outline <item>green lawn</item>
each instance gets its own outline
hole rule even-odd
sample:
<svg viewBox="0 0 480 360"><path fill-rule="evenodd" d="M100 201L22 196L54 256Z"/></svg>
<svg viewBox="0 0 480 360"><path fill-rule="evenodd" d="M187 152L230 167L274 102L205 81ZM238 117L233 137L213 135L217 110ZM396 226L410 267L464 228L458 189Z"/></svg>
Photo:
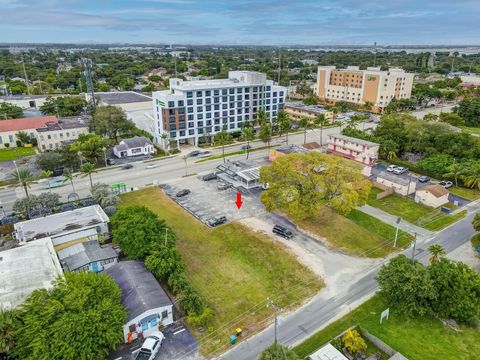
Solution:
<svg viewBox="0 0 480 360"><path fill-rule="evenodd" d="M475 135L480 136L480 127L472 127L462 126L461 128L466 131L470 133Z"/></svg>
<svg viewBox="0 0 480 360"><path fill-rule="evenodd" d="M219 159L223 157L223 154L216 154L218 155L214 155L195 161L195 163L200 163L205 162L210 160ZM225 152L225 157L244 154L245 154L246 157L246 150L238 150L240 151L230 152ZM253 148L249 149L249 153L266 149L268 149L268 146L263 146L261 147ZM272 145L274 146L270 146L271 149L276 146L278 145ZM225 150L228 151L228 149Z"/></svg>
<svg viewBox="0 0 480 360"><path fill-rule="evenodd" d="M215 314L213 321L201 333L196 329L191 329L199 342L202 353L206 355L216 354L229 347L228 338L238 326L244 329L246 337L266 327L266 321L272 314L272 309L265 307L265 299L272 298L282 309L287 309L297 307L320 290L324 286L322 280L301 264L281 244L238 223L233 223L211 229L200 223L157 188L150 188L121 195L122 206L135 204L147 206L176 231L178 248L186 265L188 279Z"/></svg>
<svg viewBox="0 0 480 360"><path fill-rule="evenodd" d="M455 215L450 215L443 213L438 209L434 209L421 204L417 204L414 200L394 194L388 196L382 199L377 200L375 196L383 190L372 188L367 203L372 206L380 209L393 215L402 217L402 219L432 231L440 230L464 217L466 215L466 211L462 211Z"/></svg>
<svg viewBox="0 0 480 360"><path fill-rule="evenodd" d="M30 156L35 155L35 148L31 147L30 148L26 147L22 147L18 148L0 149L0 162L5 161L10 161L18 159L19 157L26 156Z"/></svg>
<svg viewBox="0 0 480 360"><path fill-rule="evenodd" d="M399 231L397 249L393 248L393 241L395 234L395 228L367 214L355 209L346 217L338 214L332 211L327 208L323 208L318 216L312 219L308 219L297 222L300 227L327 239L330 244L353 255L376 258L386 256L401 247L409 245L413 237L406 233Z"/></svg>
<svg viewBox="0 0 480 360"><path fill-rule="evenodd" d="M379 323L380 313L388 307L381 298L377 295L344 317L328 326L293 349L302 359L316 350L346 329L355 325L359 325L411 360L476 360L480 351L480 331L462 325L462 332L457 332L443 325L438 319L431 317L419 317L409 320L391 308L389 319Z"/></svg>
<svg viewBox="0 0 480 360"><path fill-rule="evenodd" d="M477 200L480 196L480 191L468 188L454 186L448 189L450 193L454 194L468 200L472 201Z"/></svg>

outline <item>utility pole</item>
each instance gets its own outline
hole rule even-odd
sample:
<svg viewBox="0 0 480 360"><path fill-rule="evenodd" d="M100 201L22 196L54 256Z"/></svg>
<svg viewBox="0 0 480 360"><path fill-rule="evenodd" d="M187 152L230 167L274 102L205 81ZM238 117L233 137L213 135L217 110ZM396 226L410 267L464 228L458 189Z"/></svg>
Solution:
<svg viewBox="0 0 480 360"><path fill-rule="evenodd" d="M279 60L278 75L278 85L280 86L281 69L281 53L279 49Z"/></svg>
<svg viewBox="0 0 480 360"><path fill-rule="evenodd" d="M396 229L394 243L394 248L396 247L398 235L400 222L401 222L401 217L398 217L396 221Z"/></svg>
<svg viewBox="0 0 480 360"><path fill-rule="evenodd" d="M27 94L30 95L29 83L26 71L23 55L23 52L21 55L22 64L25 80L25 81L27 88Z"/></svg>
<svg viewBox="0 0 480 360"><path fill-rule="evenodd" d="M272 300L268 299L267 302L267 307L273 307L274 311L275 320L274 323L274 342L276 346L277 344L277 336L278 318L278 313L280 310L280 309Z"/></svg>
<svg viewBox="0 0 480 360"><path fill-rule="evenodd" d="M414 236L414 240L411 258L412 265L413 264L415 255L416 244L417 238L417 233L415 232Z"/></svg>
<svg viewBox="0 0 480 360"><path fill-rule="evenodd" d="M92 67L92 60L88 58L82 58L82 63L84 67L84 74L86 82L87 89L87 93L91 94L90 95L90 102L92 107L92 111L95 107L95 96L93 83L91 71Z"/></svg>
<svg viewBox="0 0 480 360"><path fill-rule="evenodd" d="M376 57L377 53L376 49L377 47L377 43L375 40L374 45L374 68L376 65Z"/></svg>

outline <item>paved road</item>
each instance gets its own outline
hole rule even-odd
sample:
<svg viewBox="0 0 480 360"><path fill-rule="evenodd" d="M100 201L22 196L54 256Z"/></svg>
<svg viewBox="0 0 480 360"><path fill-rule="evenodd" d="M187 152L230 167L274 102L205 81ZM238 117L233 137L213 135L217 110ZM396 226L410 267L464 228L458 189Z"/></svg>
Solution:
<svg viewBox="0 0 480 360"><path fill-rule="evenodd" d="M442 112L452 112L452 108L457 105L455 104L446 104L442 105L438 105L434 107L431 107L415 111L412 112L413 115L419 119L422 119L426 114L431 113L438 115Z"/></svg>
<svg viewBox="0 0 480 360"><path fill-rule="evenodd" d="M172 181L180 178L185 175L185 164L180 155L172 158L160 159L155 162L158 166L152 169L146 169L146 164L142 162L134 163L134 169L123 170L118 167L100 171L92 176L94 183L99 182L111 185L112 184L121 182L125 183L128 189L142 187L156 182L160 183ZM0 190L0 203L4 208L6 212L10 211L16 199L24 197L24 192L22 188L17 187L15 188L5 188ZM202 163L195 163L195 159L191 158L188 162L188 174L208 172L224 161L221 159L212 160ZM87 197L90 193L90 186L88 178L82 178L78 177L74 182L76 192L82 197ZM66 201L68 196L72 191L70 184L66 182L65 186L53 189L52 192L58 193ZM294 144L303 144L303 133L289 134L289 143ZM323 130L323 143L326 144L329 134L340 133L340 127L334 128L328 128ZM315 129L307 132L307 142L315 141L319 142L319 130ZM267 149L263 150L251 152L249 158L252 159L260 159L267 156ZM37 194L47 191L40 184L33 184L30 189L30 193ZM225 153L241 150L241 144L226 148ZM258 141L251 144L254 148L264 146L264 143ZM284 137L279 138L281 139L276 138L272 141L272 145L276 145L279 141L284 142ZM234 160L245 158L245 155L237 155L228 158ZM211 152L216 155L221 153L221 149L217 149ZM367 122L366 126L374 126Z"/></svg>
<svg viewBox="0 0 480 360"><path fill-rule="evenodd" d="M374 293L378 289L375 277L381 265L376 265L368 273L353 285L345 289L342 293L332 297L324 296L321 292L306 305L281 319L278 331L278 342L290 346L294 345L309 337L328 324L344 314ZM479 204L474 204L469 207L469 214L463 219L438 233L429 241L417 244L415 257L423 263L427 264L429 255L427 250L428 246L434 243L440 243L448 254L467 242L474 233L471 223L474 212L480 209ZM261 351L272 343L274 338L273 325L259 334L239 344L218 358L222 360L250 360L257 359ZM412 253L412 248L404 251L409 257Z"/></svg>

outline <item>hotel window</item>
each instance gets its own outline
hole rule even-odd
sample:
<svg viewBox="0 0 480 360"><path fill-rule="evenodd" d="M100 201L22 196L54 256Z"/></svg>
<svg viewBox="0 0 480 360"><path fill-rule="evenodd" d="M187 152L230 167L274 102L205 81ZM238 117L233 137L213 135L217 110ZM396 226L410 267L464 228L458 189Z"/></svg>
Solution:
<svg viewBox="0 0 480 360"><path fill-rule="evenodd" d="M176 118L172 116L173 117L169 117L169 121L170 123L174 123L176 120Z"/></svg>
<svg viewBox="0 0 480 360"><path fill-rule="evenodd" d="M206 112L206 118L209 119L213 116L212 115L209 111L207 114Z"/></svg>
<svg viewBox="0 0 480 360"><path fill-rule="evenodd" d="M174 101L168 101L168 107L174 107L175 105Z"/></svg>
<svg viewBox="0 0 480 360"><path fill-rule="evenodd" d="M227 95L227 89L222 89L222 95Z"/></svg>
<svg viewBox="0 0 480 360"><path fill-rule="evenodd" d="M191 115L188 115L188 120L194 120L194 118L193 114L189 114Z"/></svg>
<svg viewBox="0 0 480 360"><path fill-rule="evenodd" d="M193 92L187 92L187 98L192 98L193 96Z"/></svg>
<svg viewBox="0 0 480 360"><path fill-rule="evenodd" d="M214 91L214 96L218 96L219 95L219 91L220 90L216 89Z"/></svg>
<svg viewBox="0 0 480 360"><path fill-rule="evenodd" d="M185 136L185 131L183 130L181 131L180 132L180 136Z"/></svg>
<svg viewBox="0 0 480 360"><path fill-rule="evenodd" d="M206 102L204 103L208 104L211 104L211 98L206 98Z"/></svg>
<svg viewBox="0 0 480 360"><path fill-rule="evenodd" d="M229 94L234 94L235 89L234 88L230 88L229 90Z"/></svg>
<svg viewBox="0 0 480 360"><path fill-rule="evenodd" d="M169 109L168 112L169 110L169 115L175 115L175 109Z"/></svg>
<svg viewBox="0 0 480 360"><path fill-rule="evenodd" d="M197 112L202 112L203 111L203 107L202 106L198 106L197 108Z"/></svg>
<svg viewBox="0 0 480 360"><path fill-rule="evenodd" d="M178 111L179 114L184 114L185 112L185 108L179 108Z"/></svg>
<svg viewBox="0 0 480 360"><path fill-rule="evenodd" d="M227 109L228 108L228 104L227 103L223 103L225 104L222 104L222 109Z"/></svg>
<svg viewBox="0 0 480 360"><path fill-rule="evenodd" d="M180 107L184 106L184 101L183 100L179 100L178 102L178 106Z"/></svg>
<svg viewBox="0 0 480 360"><path fill-rule="evenodd" d="M237 94L241 93L240 94L242 93L242 88L237 88L237 92L236 90Z"/></svg>
<svg viewBox="0 0 480 360"><path fill-rule="evenodd" d="M198 98L196 103L198 104L196 105L200 105L204 103L203 102L201 98Z"/></svg>
<svg viewBox="0 0 480 360"><path fill-rule="evenodd" d="M228 101L228 97L227 96L223 96L222 98L222 102L227 102Z"/></svg>
<svg viewBox="0 0 480 360"><path fill-rule="evenodd" d="M202 97L202 91L197 91L196 94L197 98L200 97Z"/></svg>
<svg viewBox="0 0 480 360"><path fill-rule="evenodd" d="M219 103L220 102L220 98L219 97L215 97L217 98L214 98L214 103Z"/></svg>
<svg viewBox="0 0 480 360"><path fill-rule="evenodd" d="M198 127L202 127L203 126L203 122L202 121L198 121L197 124ZM208 124L208 121L207 122Z"/></svg>
<svg viewBox="0 0 480 360"><path fill-rule="evenodd" d="M211 105L209 105L205 107L206 112L207 111L211 111Z"/></svg>
<svg viewBox="0 0 480 360"><path fill-rule="evenodd" d="M211 96L211 91L209 90L208 89L205 93L206 96Z"/></svg>
<svg viewBox="0 0 480 360"><path fill-rule="evenodd" d="M193 113L194 111L193 107L188 107L187 110L188 113Z"/></svg>
<svg viewBox="0 0 480 360"><path fill-rule="evenodd" d="M192 129L193 130L189 130L189 135L194 135L194 130Z"/></svg>
<svg viewBox="0 0 480 360"><path fill-rule="evenodd" d="M193 105L193 99L189 99L188 101L187 99L187 105Z"/></svg>

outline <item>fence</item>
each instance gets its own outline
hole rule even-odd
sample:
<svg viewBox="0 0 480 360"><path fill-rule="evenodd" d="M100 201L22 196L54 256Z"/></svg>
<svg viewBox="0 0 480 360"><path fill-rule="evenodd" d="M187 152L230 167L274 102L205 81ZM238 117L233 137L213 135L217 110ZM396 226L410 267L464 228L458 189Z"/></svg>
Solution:
<svg viewBox="0 0 480 360"><path fill-rule="evenodd" d="M376 181L372 181L374 187L378 188L384 191L380 192L382 193L377 194L376 199L379 200L384 198L394 193L394 190L391 188L383 184L379 183Z"/></svg>
<svg viewBox="0 0 480 360"><path fill-rule="evenodd" d="M399 360L408 360L408 359L388 345L381 340L377 337L371 334L365 329L364 330L361 326L359 328L361 335L367 339L373 344L380 350L386 354L390 356L389 360L394 360L392 359Z"/></svg>

